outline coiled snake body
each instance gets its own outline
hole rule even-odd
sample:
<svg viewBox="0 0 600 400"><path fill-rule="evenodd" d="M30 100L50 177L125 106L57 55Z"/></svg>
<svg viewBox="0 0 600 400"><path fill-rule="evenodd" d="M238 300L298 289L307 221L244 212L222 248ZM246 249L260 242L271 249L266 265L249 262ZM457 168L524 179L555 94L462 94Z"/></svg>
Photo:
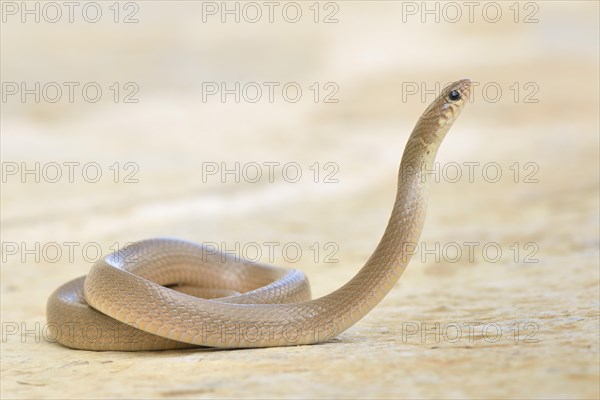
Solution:
<svg viewBox="0 0 600 400"><path fill-rule="evenodd" d="M189 347L194 345L227 348L268 347L320 343L335 337L358 321L380 302L398 280L410 259L406 244L415 244L419 238L424 220L427 202L426 181L421 171L430 170L441 142L469 98L471 85L469 80L460 80L446 87L419 119L405 147L399 171L397 195L388 225L379 244L364 266L350 281L329 295L311 301L308 281L302 272L249 262L224 254L216 254L199 245L175 239L155 239L138 242L125 249L110 254L94 264L89 274L63 285L50 296L47 306L47 318L51 337L67 347L92 350L151 350Z"/></svg>

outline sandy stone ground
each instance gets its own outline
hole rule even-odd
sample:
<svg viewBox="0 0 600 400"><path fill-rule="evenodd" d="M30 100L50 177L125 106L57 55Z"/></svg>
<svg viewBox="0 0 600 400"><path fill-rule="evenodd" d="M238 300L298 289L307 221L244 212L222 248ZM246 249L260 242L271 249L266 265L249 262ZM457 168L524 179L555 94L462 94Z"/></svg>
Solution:
<svg viewBox="0 0 600 400"><path fill-rule="evenodd" d="M126 3L96 2L102 14L94 24L96 6L80 3L69 23L67 6L57 2L62 18L54 23L55 11L38 2L40 22L22 11L19 1L2 3L1 52L2 107L1 130L2 184L1 199L1 398L443 398L596 399L600 397L599 320L599 7L597 2L518 2L477 3L470 23L467 6L457 2L461 17L444 3L428 2L434 14L424 14L420 2L383 2L277 3L270 22L267 8L247 3L227 3L240 16L224 14L220 3L147 1ZM129 242L154 237L176 237L214 245L248 258L306 271L316 297L327 294L351 278L371 254L383 232L392 205L399 159L413 124L444 83L467 77L476 82L472 99L442 145L432 180L428 216L419 247L401 281L369 315L331 342L312 346L225 351L212 349L133 353L73 351L50 341L45 324L45 302L52 291L67 280L86 274L95 259Z"/></svg>

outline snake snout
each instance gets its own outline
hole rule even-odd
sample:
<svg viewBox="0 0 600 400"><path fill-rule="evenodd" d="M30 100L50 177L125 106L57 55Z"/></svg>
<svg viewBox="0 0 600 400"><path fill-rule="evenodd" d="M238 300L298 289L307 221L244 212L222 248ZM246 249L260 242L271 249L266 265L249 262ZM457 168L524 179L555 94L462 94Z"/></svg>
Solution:
<svg viewBox="0 0 600 400"><path fill-rule="evenodd" d="M470 79L464 79L460 80L455 83L456 87L455 90L459 91L459 92L464 100L468 100L469 99L472 85Z"/></svg>

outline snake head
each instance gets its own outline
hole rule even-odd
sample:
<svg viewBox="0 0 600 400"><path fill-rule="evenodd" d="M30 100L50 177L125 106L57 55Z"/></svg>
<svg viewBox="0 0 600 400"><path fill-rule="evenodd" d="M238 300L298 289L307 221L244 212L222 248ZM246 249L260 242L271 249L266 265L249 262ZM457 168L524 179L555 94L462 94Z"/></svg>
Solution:
<svg viewBox="0 0 600 400"><path fill-rule="evenodd" d="M440 94L429 106L422 115L415 128L412 134L416 134L425 145L433 148L437 148L456 119L470 98L471 88L471 81L468 79L463 79L450 84L445 87Z"/></svg>
<svg viewBox="0 0 600 400"><path fill-rule="evenodd" d="M438 119L440 127L451 125L458 116L470 98L471 82L469 79L464 79L455 82L445 87L440 95L432 105L438 112Z"/></svg>

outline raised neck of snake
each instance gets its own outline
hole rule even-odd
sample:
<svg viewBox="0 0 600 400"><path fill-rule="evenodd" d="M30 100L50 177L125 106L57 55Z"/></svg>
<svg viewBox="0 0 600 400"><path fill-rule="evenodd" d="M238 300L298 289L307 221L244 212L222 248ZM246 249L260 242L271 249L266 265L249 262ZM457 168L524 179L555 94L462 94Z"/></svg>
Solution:
<svg viewBox="0 0 600 400"><path fill-rule="evenodd" d="M338 335L363 317L378 304L397 282L417 248L425 217L428 197L427 190L427 172L432 170L439 147L449 129L462 110L469 98L471 82L465 78L446 87L438 97L426 110L416 124L405 147L399 170L396 198L387 227L377 247L361 270L346 284L336 291L315 301L326 304L331 303L337 304L337 317L339 321L335 327ZM339 306L345 310L345 318L339 318Z"/></svg>

